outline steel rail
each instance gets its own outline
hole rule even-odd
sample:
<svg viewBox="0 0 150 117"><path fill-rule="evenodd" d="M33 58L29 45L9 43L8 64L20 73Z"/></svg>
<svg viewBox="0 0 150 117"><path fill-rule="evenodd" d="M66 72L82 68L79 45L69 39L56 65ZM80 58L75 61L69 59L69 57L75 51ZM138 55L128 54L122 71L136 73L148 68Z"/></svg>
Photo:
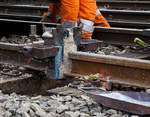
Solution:
<svg viewBox="0 0 150 117"><path fill-rule="evenodd" d="M10 4L8 3L15 4L26 4L39 5L47 5L51 2L60 2L60 0L43 0L45 1L37 0L12 0L14 1L10 0L1 0L0 3L1 4Z"/></svg>
<svg viewBox="0 0 150 117"><path fill-rule="evenodd" d="M115 20L116 19L121 20L121 19L125 20L138 21L142 20L146 21L150 21L149 19L150 15L150 11L140 11L126 10L114 10L106 9L108 10L104 9L100 9L100 10L104 16L108 19L114 19Z"/></svg>
<svg viewBox="0 0 150 117"><path fill-rule="evenodd" d="M40 20L41 18L42 20L42 16L28 15L14 14L1 14L0 12L0 18L7 19L19 20L30 21L35 21L39 22Z"/></svg>
<svg viewBox="0 0 150 117"><path fill-rule="evenodd" d="M135 45L134 40L135 37L139 37L140 38L144 41L148 43L150 43L150 31L148 30L139 29L127 28L112 28L96 27L93 34L93 39L96 39L104 41L106 43L116 44L123 45ZM33 24L37 25L37 34L40 35L43 33L42 24L47 25L49 27L55 27L61 24L49 23L45 23L30 21L15 20L5 19L0 19L0 24L1 26L0 31L0 35L8 35L8 31L10 35L11 34L28 35L30 34L30 25Z"/></svg>
<svg viewBox="0 0 150 117"><path fill-rule="evenodd" d="M30 44L16 44L4 43L0 42L0 64L4 64L4 63L16 65L22 66L35 70L41 71L45 71L45 70L49 64L49 63L45 61L41 61L37 59L32 59L30 63L28 62L30 57L29 56L25 56L23 52L23 47L26 45L32 45ZM54 58L58 49L57 47L51 47L51 59L48 60L52 60L53 56ZM37 42L33 43L39 45L43 44L43 42L40 43L40 42L35 43ZM38 54L40 52L39 50Z"/></svg>
<svg viewBox="0 0 150 117"><path fill-rule="evenodd" d="M105 76L104 79L109 78L112 83L129 85L134 86L148 88L150 88L150 84L149 86L150 80L150 61L144 60L135 59L122 57L112 56L106 55L102 55L90 53L80 52L73 52L68 54L72 64L71 72L66 75L75 76L89 75L99 73Z"/></svg>
<svg viewBox="0 0 150 117"><path fill-rule="evenodd" d="M6 8L7 9L13 9L26 10L38 10L47 11L48 10L48 6L41 6L27 5L22 5L8 4L0 4L0 9Z"/></svg>
<svg viewBox="0 0 150 117"><path fill-rule="evenodd" d="M39 22L29 21L20 20L6 19L2 19L1 17L0 21L3 22L10 22L14 23L13 22L20 23L24 24L22 23L33 24L38 24L36 25L40 24L38 25L44 25L42 24L52 26L56 27L57 26L61 24L53 23L43 22Z"/></svg>
<svg viewBox="0 0 150 117"><path fill-rule="evenodd" d="M111 28L110 28L99 27L95 28L93 36L94 39L96 39L106 42L104 43L108 43L120 45L131 45L131 46L135 45L134 40L135 37L138 37L148 43L150 43L150 41L149 34L150 34L149 30L138 29L126 28L115 28L111 27Z"/></svg>
<svg viewBox="0 0 150 117"><path fill-rule="evenodd" d="M143 29L146 28L150 28L150 23L148 22L140 22L126 21L109 20L108 21L111 26L111 27L115 27L130 28L139 28ZM41 20L42 16L25 15L15 14L0 14L0 18L4 19L5 17L6 21L8 19L12 20L10 19L15 20L29 21L32 22L30 21L35 22L33 21L39 22Z"/></svg>
<svg viewBox="0 0 150 117"><path fill-rule="evenodd" d="M28 45L32 45L32 43L24 44L18 44L6 43L0 42L0 49L7 50L17 51L20 52L21 51L23 46ZM34 42L34 44L40 44L38 45L44 44L44 41L37 41L39 42Z"/></svg>
<svg viewBox="0 0 150 117"><path fill-rule="evenodd" d="M43 25L45 25L49 27L55 27L61 24L51 23L46 23L45 21L45 23L33 21L26 21L20 20L4 19L0 19L0 24L1 26L0 31L0 35L7 35L11 34L24 35L29 35L30 33L30 25L36 25L37 27L37 34L42 35L43 31Z"/></svg>
<svg viewBox="0 0 150 117"><path fill-rule="evenodd" d="M8 9L12 9L27 10L38 10L47 11L49 7L47 6L41 6L27 5L21 5L7 4L8 5L4 4L1 4L0 7L0 9L5 9L3 8ZM141 11L129 10L120 10L106 9L101 8L101 10L100 8L101 12L106 13L112 13L110 14L114 13L131 14L146 15L149 15L150 12L149 11L145 11L139 10Z"/></svg>
<svg viewBox="0 0 150 117"><path fill-rule="evenodd" d="M130 21L122 19L122 21L118 19L117 20L113 19L114 20L108 19L108 21L112 27L117 27L132 28L150 28L150 22L142 21L143 20L139 21ZM42 16L28 15L14 14L1 14L0 12L0 18L5 19L19 20L28 21L32 21L32 22L34 21L39 22L41 20Z"/></svg>
<svg viewBox="0 0 150 117"><path fill-rule="evenodd" d="M127 0L128 1L122 0L97 0L97 3L99 7L115 8L121 8L119 9L124 8L133 8L131 9L135 8L133 9L137 8L136 9L138 8L143 9L147 9L145 10L149 9L149 4L150 2L145 0L140 1L136 0L129 1ZM25 0L27 1L12 1L6 0L8 1L0 1L1 4L11 4L9 3L14 4L19 4L17 5L21 4L25 4L38 5L46 5L50 3L52 1L47 0L41 1L37 1L39 0L33 1L34 0L30 1Z"/></svg>
<svg viewBox="0 0 150 117"><path fill-rule="evenodd" d="M117 23L117 21L119 25L120 24L122 23L122 26L125 26L129 25L128 27L131 27L131 25L128 24L133 24L132 27L136 27L134 28L140 27L149 28L148 22L149 24L150 22L150 12L148 11L140 11L124 10L117 10L101 9L101 11L104 16L114 27L117 26L118 26ZM124 23L125 22L127 23ZM137 25L134 25L135 24Z"/></svg>
<svg viewBox="0 0 150 117"><path fill-rule="evenodd" d="M2 9L6 8L7 9L12 9L27 10L38 10L47 11L49 7L47 6L41 6L27 5L20 5L6 4L8 5L4 4L1 4L0 7ZM100 8L101 12L106 13L111 13L112 14L113 13L132 14L145 15L149 15L150 12L149 11L145 11L139 10L140 11L130 10L120 10L106 9L101 8L101 10Z"/></svg>
<svg viewBox="0 0 150 117"><path fill-rule="evenodd" d="M100 9L101 12L111 25L113 27L120 27L139 28L150 28L150 12L148 11L140 11L122 10L118 10ZM0 17L1 18L11 19L15 18L13 19L23 20L40 21L40 20L42 16L44 11L47 11L48 7L49 6L42 6L24 5L0 5L1 12Z"/></svg>
<svg viewBox="0 0 150 117"><path fill-rule="evenodd" d="M112 28L113 27L117 27L120 28L118 27L125 28L138 28L143 29L150 28L150 22L146 22L142 21L144 22L140 21L142 22L127 21L122 21L112 20L108 20L108 21Z"/></svg>
<svg viewBox="0 0 150 117"><path fill-rule="evenodd" d="M102 42L103 44L104 43L111 44L122 46L131 46L131 47L136 45L137 46L136 42L135 44L134 41L135 37L137 37L150 44L150 31L148 30L139 29L125 28L112 28L96 27L93 34L93 39L96 39L101 41L102 43L99 46L103 46ZM38 35L42 35L43 31L43 24L47 25L49 27L56 27L61 24L46 23L32 22L30 21L26 22L18 20L8 20L0 19L0 24L1 26L0 31L0 35L3 36L8 36L13 34L20 35L29 35L30 33L30 25L34 24L35 25L37 26L37 33ZM141 49L141 50L140 52L136 51L136 50L127 54L119 55L122 56L133 58L145 58L149 57L149 53L148 52ZM83 46L81 45L80 49L84 49L82 50L84 51L85 46L88 51L89 51L91 47L93 48L92 46L93 45L95 49L98 45L97 44L95 45L92 44L91 46L88 46L84 43L83 42ZM141 54L141 52L142 51L145 52ZM3 45L0 45L1 46L3 47ZM88 49L89 47L89 50Z"/></svg>
<svg viewBox="0 0 150 117"><path fill-rule="evenodd" d="M97 3L100 8L115 9L123 9L138 10L150 10L149 5L150 7L150 1L144 0L138 1L140 0L134 0L130 1L126 0L127 1L123 0L97 0Z"/></svg>
<svg viewBox="0 0 150 117"><path fill-rule="evenodd" d="M114 0L115 1L111 0L97 0L97 4L99 8L103 8L122 9L138 10L149 10L150 1L128 1L116 0L118 1ZM47 6L40 6L38 5L34 6L34 5L30 3L22 5L21 6L18 1L18 4L14 3L16 4L9 2L11 3L1 3L0 8L6 8L17 9L21 9L36 10L44 10L44 11L48 9L48 5L47 7L48 4L45 5Z"/></svg>

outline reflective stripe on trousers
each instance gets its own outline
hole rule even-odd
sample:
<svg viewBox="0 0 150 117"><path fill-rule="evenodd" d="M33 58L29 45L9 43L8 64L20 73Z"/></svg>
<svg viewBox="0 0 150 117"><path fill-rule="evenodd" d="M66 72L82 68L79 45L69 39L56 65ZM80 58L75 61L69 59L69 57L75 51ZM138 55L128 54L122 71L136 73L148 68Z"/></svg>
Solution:
<svg viewBox="0 0 150 117"><path fill-rule="evenodd" d="M97 16L102 13L100 11L98 8L96 11L96 16Z"/></svg>
<svg viewBox="0 0 150 117"><path fill-rule="evenodd" d="M90 21L91 20L80 19L80 23L82 24L78 24L83 26L83 28L82 29L88 32L91 32L92 33L94 29L93 28L94 22Z"/></svg>

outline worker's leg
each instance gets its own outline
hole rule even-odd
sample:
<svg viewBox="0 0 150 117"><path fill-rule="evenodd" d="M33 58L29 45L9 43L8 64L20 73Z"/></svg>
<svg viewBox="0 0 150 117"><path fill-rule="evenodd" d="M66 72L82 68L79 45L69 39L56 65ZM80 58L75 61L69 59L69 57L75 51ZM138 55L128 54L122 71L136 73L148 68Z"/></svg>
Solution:
<svg viewBox="0 0 150 117"><path fill-rule="evenodd" d="M61 13L60 11L61 19L62 24L64 21L71 21L77 23L79 10L79 0L61 0Z"/></svg>
<svg viewBox="0 0 150 117"><path fill-rule="evenodd" d="M110 27L109 23L107 21L100 12L101 11L97 8L95 21L94 26L105 27Z"/></svg>
<svg viewBox="0 0 150 117"><path fill-rule="evenodd" d="M80 0L79 16L80 21L83 26L82 37L84 39L91 39L92 35L94 28L93 30L93 25L95 20L96 12L96 7L97 9L96 4L96 0Z"/></svg>
<svg viewBox="0 0 150 117"><path fill-rule="evenodd" d="M41 18L41 22L46 22L44 21L56 23L60 20L60 10L61 4L57 2L58 3L50 3L49 6L48 12L45 12L42 19Z"/></svg>

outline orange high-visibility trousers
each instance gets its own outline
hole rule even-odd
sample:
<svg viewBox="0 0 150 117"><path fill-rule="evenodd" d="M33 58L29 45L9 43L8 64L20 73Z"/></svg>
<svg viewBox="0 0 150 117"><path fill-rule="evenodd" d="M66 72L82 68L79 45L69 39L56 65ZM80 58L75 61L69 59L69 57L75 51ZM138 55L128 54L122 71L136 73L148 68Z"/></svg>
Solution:
<svg viewBox="0 0 150 117"><path fill-rule="evenodd" d="M47 19L52 22L56 23L61 19L62 24L65 21L72 21L76 23L76 25L80 25L79 24L83 26L82 34L82 38L87 39L91 39L94 28L93 25L95 26L106 27L110 27L110 26L107 21L102 15L96 5L96 0L61 0L61 3L50 3L49 6L49 11L45 13L44 12L44 16L41 21L48 21L45 19Z"/></svg>
<svg viewBox="0 0 150 117"><path fill-rule="evenodd" d="M66 21L72 21L76 23L77 24L78 20L83 27L82 36L82 38L89 39L91 38L93 31L93 27L95 19L96 13L96 8L97 10L96 4L96 0L61 0L61 6L62 4L61 11L60 15L62 19L61 21L63 22Z"/></svg>
<svg viewBox="0 0 150 117"><path fill-rule="evenodd" d="M103 16L98 8L97 8L95 21L94 24L94 26L105 27L110 27L109 23L107 21Z"/></svg>

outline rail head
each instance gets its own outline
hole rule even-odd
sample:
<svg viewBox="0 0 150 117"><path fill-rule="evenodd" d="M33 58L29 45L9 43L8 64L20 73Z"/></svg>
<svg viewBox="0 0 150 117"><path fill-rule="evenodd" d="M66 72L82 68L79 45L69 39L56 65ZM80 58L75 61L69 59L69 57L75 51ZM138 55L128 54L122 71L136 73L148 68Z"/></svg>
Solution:
<svg viewBox="0 0 150 117"><path fill-rule="evenodd" d="M130 34L137 34L142 35L143 33L143 29L139 29L127 28L123 28L109 27L95 27L95 31L97 32L101 31L99 32L108 32L117 33Z"/></svg>
<svg viewBox="0 0 150 117"><path fill-rule="evenodd" d="M104 3L102 4L106 3L110 3L108 4L114 3L118 3L118 4L122 3L127 4L150 4L150 1L142 0L143 1L134 0L136 1L131 0L133 1L123 0L96 0L98 4L99 3Z"/></svg>
<svg viewBox="0 0 150 117"><path fill-rule="evenodd" d="M144 69L150 70L150 61L146 60L137 59L122 57L115 56L105 55L96 54L92 53L82 52L71 52L73 53L69 53L69 58L73 60L82 61L90 62L101 63L115 65L129 67L135 68Z"/></svg>

